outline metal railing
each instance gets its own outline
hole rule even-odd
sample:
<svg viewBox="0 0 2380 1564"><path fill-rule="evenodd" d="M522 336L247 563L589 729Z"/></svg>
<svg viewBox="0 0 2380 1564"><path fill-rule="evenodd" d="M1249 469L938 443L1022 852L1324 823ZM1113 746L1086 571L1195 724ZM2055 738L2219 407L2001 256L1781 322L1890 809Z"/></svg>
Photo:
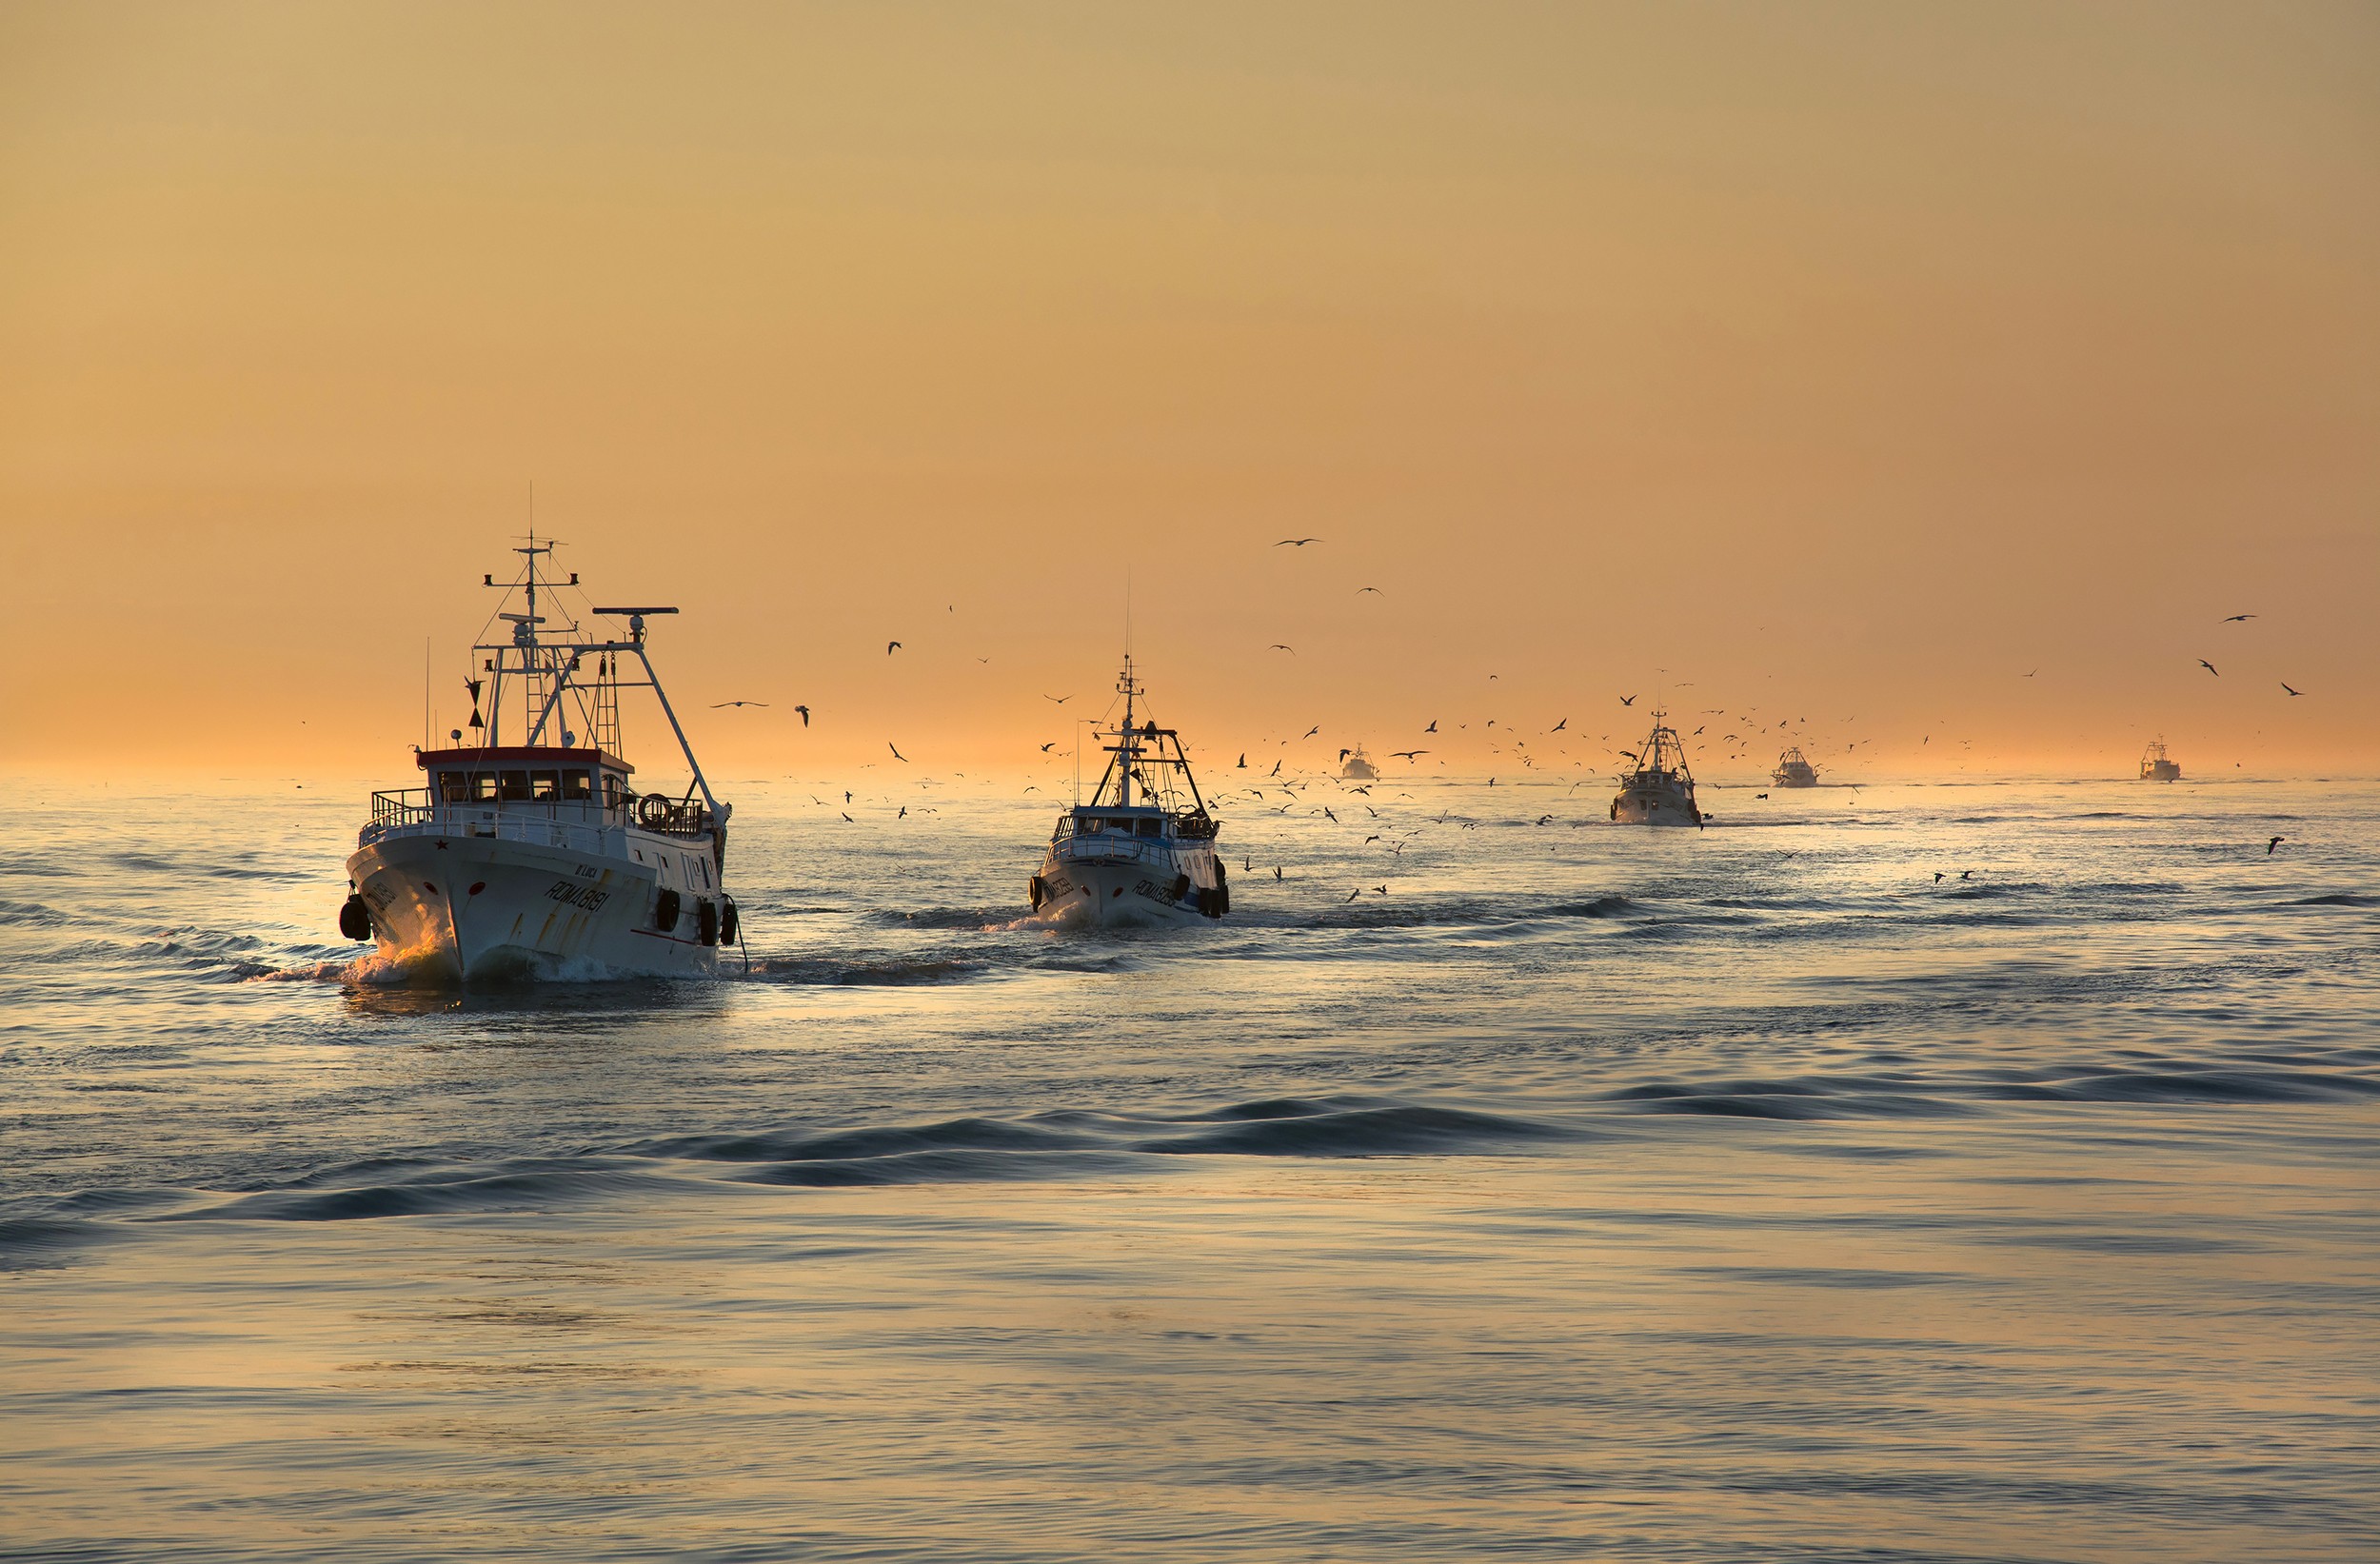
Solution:
<svg viewBox="0 0 2380 1564"><path fill-rule="evenodd" d="M427 787L373 792L369 823L359 833L359 845L367 845L389 835L434 832L461 837L493 838L596 851L623 851L625 832L694 838L710 834L718 823L704 805L657 796L624 795L618 802L607 804L595 800L482 800L440 802Z"/></svg>

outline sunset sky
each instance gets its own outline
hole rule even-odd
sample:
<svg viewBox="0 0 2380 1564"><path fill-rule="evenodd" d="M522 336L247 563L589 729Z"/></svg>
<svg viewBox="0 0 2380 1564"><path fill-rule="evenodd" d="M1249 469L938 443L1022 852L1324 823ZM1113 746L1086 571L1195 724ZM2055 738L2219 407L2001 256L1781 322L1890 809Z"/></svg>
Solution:
<svg viewBox="0 0 2380 1564"><path fill-rule="evenodd" d="M11 5L0 14L0 541L18 649L0 675L0 766L407 775L430 642L442 728L462 716L466 649L530 509L602 598L679 604L658 654L711 769L825 774L900 745L920 763L1020 771L1113 681L1131 574L1134 640L1159 708L1213 757L1305 730L1388 751L1440 719L1450 772L1494 770L1479 723L1641 736L1623 693L1802 718L1817 759L1866 737L1861 767L2124 773L2157 731L2195 775L2380 768L2380 7L2127 5L1198 6Z"/></svg>

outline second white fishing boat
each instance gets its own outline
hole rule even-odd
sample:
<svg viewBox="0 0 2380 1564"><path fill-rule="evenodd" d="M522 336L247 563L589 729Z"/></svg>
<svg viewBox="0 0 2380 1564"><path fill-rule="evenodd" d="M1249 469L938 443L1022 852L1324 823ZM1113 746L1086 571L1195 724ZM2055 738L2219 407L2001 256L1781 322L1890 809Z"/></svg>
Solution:
<svg viewBox="0 0 2380 1564"><path fill-rule="evenodd" d="M1118 727L1095 729L1109 759L1090 803L1077 802L1060 819L1041 869L1028 882L1028 898L1037 919L1061 926L1170 925L1221 918L1231 908L1226 871L1216 847L1217 826L1198 789L1177 733L1135 715L1139 687L1128 657L1118 685L1124 706Z"/></svg>
<svg viewBox="0 0 2380 1564"><path fill-rule="evenodd" d="M1660 710L1654 713L1656 723L1642 752L1626 752L1636 763L1635 768L1618 778L1620 788L1610 808L1614 822L1671 826L1700 826L1706 819L1696 803L1695 785L1680 740Z"/></svg>

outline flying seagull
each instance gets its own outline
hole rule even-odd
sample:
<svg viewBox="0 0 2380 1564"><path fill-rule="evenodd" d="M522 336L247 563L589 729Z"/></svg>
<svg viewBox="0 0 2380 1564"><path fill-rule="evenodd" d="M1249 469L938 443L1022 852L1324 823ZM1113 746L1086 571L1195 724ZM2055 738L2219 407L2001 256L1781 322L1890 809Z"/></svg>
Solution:
<svg viewBox="0 0 2380 1564"><path fill-rule="evenodd" d="M1362 595L1366 593L1371 593L1377 595L1386 595L1375 586L1367 586L1358 589L1355 595Z"/></svg>
<svg viewBox="0 0 2380 1564"><path fill-rule="evenodd" d="M2300 697L2303 693L2287 684L2286 681L2281 683L2281 686L2290 697Z"/></svg>
<svg viewBox="0 0 2380 1564"><path fill-rule="evenodd" d="M1314 737L1319 735L1319 724L1309 728L1306 734L1302 735L1300 739Z"/></svg>
<svg viewBox="0 0 2380 1564"><path fill-rule="evenodd" d="M720 709L725 707L760 706L764 708L769 703L742 700L731 701L714 703L712 709Z"/></svg>
<svg viewBox="0 0 2380 1564"><path fill-rule="evenodd" d="M1281 643L1272 643L1267 649L1279 649L1295 655L1294 647Z"/></svg>
<svg viewBox="0 0 2380 1564"><path fill-rule="evenodd" d="M1435 734L1438 730L1438 721L1433 719L1425 729L1425 734Z"/></svg>
<svg viewBox="0 0 2380 1564"><path fill-rule="evenodd" d="M1635 695L1621 697L1622 706L1633 706L1634 700L1638 698Z"/></svg>
<svg viewBox="0 0 2380 1564"><path fill-rule="evenodd" d="M844 822L854 822L849 815L845 812L840 812Z"/></svg>
<svg viewBox="0 0 2380 1564"><path fill-rule="evenodd" d="M1562 731L1566 728L1567 721L1566 717L1557 723L1551 732L1557 732Z"/></svg>
<svg viewBox="0 0 2380 1564"><path fill-rule="evenodd" d="M2287 839L2282 836L2274 836L2270 839L2268 844L2268 856L2271 856L2278 845Z"/></svg>
<svg viewBox="0 0 2380 1564"><path fill-rule="evenodd" d="M1274 546L1296 546L1302 547L1315 542L1325 541L1317 537L1308 537L1279 540Z"/></svg>
<svg viewBox="0 0 2380 1564"><path fill-rule="evenodd" d="M2219 671L2211 663L2201 658L2198 662L2198 665L2204 667L2211 674L2219 677Z"/></svg>
<svg viewBox="0 0 2380 1564"><path fill-rule="evenodd" d="M2259 616L2251 613L2229 616L2222 622L2227 623L2243 622Z"/></svg>
<svg viewBox="0 0 2380 1564"><path fill-rule="evenodd" d="M1247 764L1244 752L1241 752L1239 758L1237 768L1245 769Z"/></svg>
<svg viewBox="0 0 2380 1564"><path fill-rule="evenodd" d="M1070 695L1065 697L1049 697L1044 694L1041 698L1051 701L1055 703L1062 704L1074 698Z"/></svg>
<svg viewBox="0 0 2380 1564"><path fill-rule="evenodd" d="M1054 742L1045 742L1040 745L1041 752L1047 753L1050 749L1054 747Z"/></svg>
<svg viewBox="0 0 2380 1564"><path fill-rule="evenodd" d="M798 704L793 708L802 716L803 725L806 728L810 723L810 709L804 704Z"/></svg>
<svg viewBox="0 0 2380 1564"><path fill-rule="evenodd" d="M896 760L908 763L905 757L901 755L896 746L888 742L888 749L893 755Z"/></svg>
<svg viewBox="0 0 2380 1564"><path fill-rule="evenodd" d="M896 640L888 642L886 648L886 655L890 656L895 650L902 648L903 643Z"/></svg>
<svg viewBox="0 0 2380 1564"><path fill-rule="evenodd" d="M1403 758L1410 761L1422 754L1430 753L1426 748L1400 752L1392 752L1392 758Z"/></svg>

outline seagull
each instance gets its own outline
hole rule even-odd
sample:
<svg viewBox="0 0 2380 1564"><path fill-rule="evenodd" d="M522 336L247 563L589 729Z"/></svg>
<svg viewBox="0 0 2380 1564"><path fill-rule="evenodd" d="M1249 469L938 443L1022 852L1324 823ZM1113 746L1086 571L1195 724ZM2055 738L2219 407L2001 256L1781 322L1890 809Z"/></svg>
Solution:
<svg viewBox="0 0 2380 1564"><path fill-rule="evenodd" d="M1361 595L1368 593L1385 596L1377 586L1366 586L1358 589L1356 595Z"/></svg>
<svg viewBox="0 0 2380 1564"><path fill-rule="evenodd" d="M1963 870L1959 876L1960 880L1965 881L1970 880L1973 870Z"/></svg>
<svg viewBox="0 0 2380 1564"><path fill-rule="evenodd" d="M1342 763L1353 751L1347 748L1342 748L1339 753L1338 759Z"/></svg>
<svg viewBox="0 0 2380 1564"><path fill-rule="evenodd" d="M898 818L905 818L907 812L905 805L901 807Z"/></svg>
<svg viewBox="0 0 2380 1564"><path fill-rule="evenodd" d="M1323 810L1326 817L1334 823L1338 823L1337 818L1330 808L1326 805Z"/></svg>
<svg viewBox="0 0 2380 1564"><path fill-rule="evenodd" d="M2210 663L2203 659L2198 660L2198 665L2206 668L2211 674L2219 677L2219 671Z"/></svg>
<svg viewBox="0 0 2380 1564"><path fill-rule="evenodd" d="M1247 764L1244 752L1241 752L1239 758L1237 768L1245 769Z"/></svg>
<svg viewBox="0 0 2380 1564"><path fill-rule="evenodd" d="M1273 643L1267 648L1281 650L1295 655L1294 647L1281 643Z"/></svg>
<svg viewBox="0 0 2380 1564"><path fill-rule="evenodd" d="M1306 734L1302 735L1300 739L1314 737L1319 735L1319 724L1309 728Z"/></svg>
<svg viewBox="0 0 2380 1564"><path fill-rule="evenodd" d="M1277 865L1275 869L1275 875L1277 881L1283 878L1281 866Z"/></svg>
<svg viewBox="0 0 2380 1564"><path fill-rule="evenodd" d="M854 822L851 816L844 812L840 812L844 822Z"/></svg>
<svg viewBox="0 0 2380 1564"><path fill-rule="evenodd" d="M902 756L895 745L888 742L887 747L896 760L908 763L905 757Z"/></svg>
<svg viewBox="0 0 2380 1564"><path fill-rule="evenodd" d="M720 709L725 707L760 706L764 708L769 703L742 700L731 701L714 703L711 709Z"/></svg>
<svg viewBox="0 0 2380 1564"><path fill-rule="evenodd" d="M903 643L896 640L888 642L886 648L886 655L890 656L895 650L902 648Z"/></svg>
<svg viewBox="0 0 2380 1564"><path fill-rule="evenodd" d="M1074 698L1071 694L1065 697L1049 697L1044 694L1041 698L1062 705L1062 704Z"/></svg>
<svg viewBox="0 0 2380 1564"><path fill-rule="evenodd" d="M1378 886L1372 887L1375 892L1384 896L1389 893L1385 884Z"/></svg>
<svg viewBox="0 0 2380 1564"><path fill-rule="evenodd" d="M1945 879L1944 872L1936 871L1934 875L1934 882L1938 884Z"/></svg>
<svg viewBox="0 0 2380 1564"><path fill-rule="evenodd" d="M1363 844L1367 844L1381 840L1380 835L1375 834L1366 838Z"/></svg>
<svg viewBox="0 0 2380 1564"><path fill-rule="evenodd" d="M1278 759L1270 773L1268 773L1268 777L1277 777L1279 773L1281 763Z"/></svg>
<svg viewBox="0 0 2380 1564"><path fill-rule="evenodd" d="M1430 753L1426 748L1398 752L1391 752L1393 758L1403 758L1411 761L1422 754Z"/></svg>
<svg viewBox="0 0 2380 1564"><path fill-rule="evenodd" d="M845 802L847 805L853 802L853 795L849 790L845 790Z"/></svg>
<svg viewBox="0 0 2380 1564"><path fill-rule="evenodd" d="M1635 695L1621 697L1622 706L1633 706L1634 700L1638 698Z"/></svg>
<svg viewBox="0 0 2380 1564"><path fill-rule="evenodd" d="M2281 682L2281 686L2290 697L2301 697L2303 693L2296 690L2285 682Z"/></svg>
<svg viewBox="0 0 2380 1564"><path fill-rule="evenodd" d="M1054 747L1054 742L1041 743L1040 749L1041 753L1046 753Z"/></svg>
<svg viewBox="0 0 2380 1564"><path fill-rule="evenodd" d="M798 704L793 708L802 716L803 725L806 728L810 723L810 709L804 704Z"/></svg>
<svg viewBox="0 0 2380 1564"><path fill-rule="evenodd" d="M2270 839L2268 844L2268 857L2271 856L2279 843L2287 840L2284 836L2274 836Z"/></svg>
<svg viewBox="0 0 2380 1564"><path fill-rule="evenodd" d="M2229 616L2222 622L2227 623L2243 622L2259 616L2251 613Z"/></svg>
<svg viewBox="0 0 2380 1564"><path fill-rule="evenodd" d="M1425 735L1430 734L1435 734L1438 730L1438 721L1433 719L1425 729Z"/></svg>
<svg viewBox="0 0 2380 1564"><path fill-rule="evenodd" d="M1296 546L1302 547L1315 542L1325 541L1316 537L1308 537L1279 540L1274 546Z"/></svg>

